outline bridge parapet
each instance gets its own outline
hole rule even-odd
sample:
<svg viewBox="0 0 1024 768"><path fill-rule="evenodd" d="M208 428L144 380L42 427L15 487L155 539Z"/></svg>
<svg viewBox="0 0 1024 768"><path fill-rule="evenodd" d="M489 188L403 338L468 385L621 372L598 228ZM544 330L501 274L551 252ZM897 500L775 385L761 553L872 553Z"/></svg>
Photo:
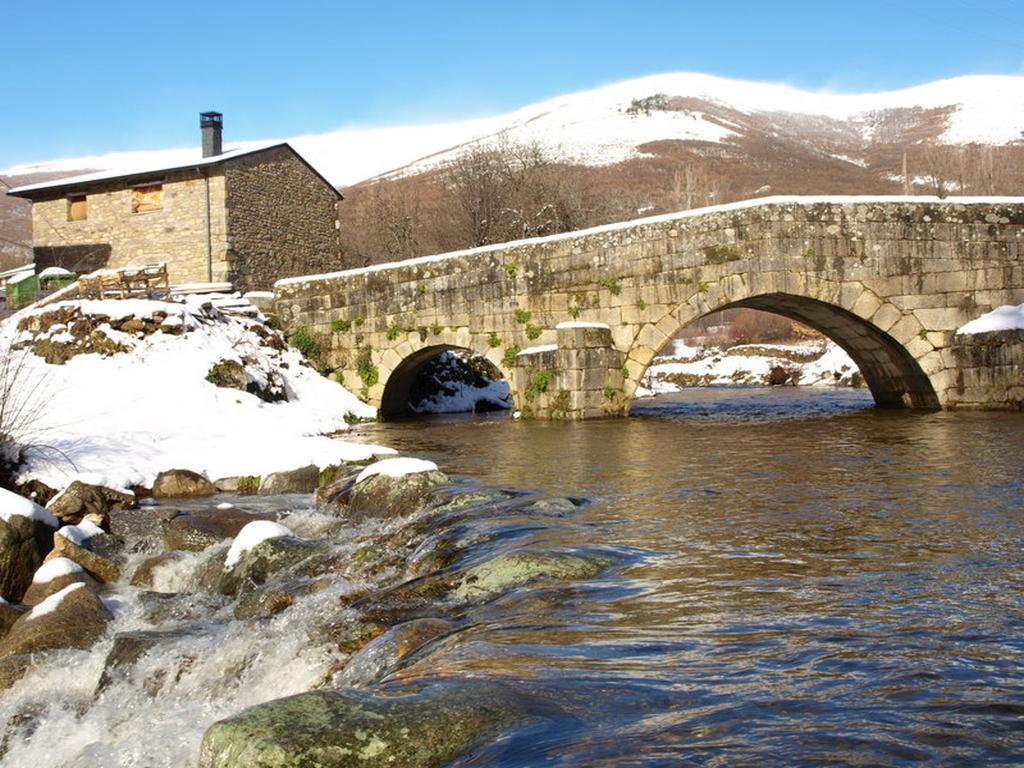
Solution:
<svg viewBox="0 0 1024 768"><path fill-rule="evenodd" d="M879 405L922 407L1010 407L1024 399L1011 381L990 399L976 386L967 395L963 352L954 353L954 332L960 325L1000 305L1024 303L1024 199L846 198L770 198L344 272L278 281L275 306L286 330L304 327L324 348L322 365L336 371L340 380L375 404L400 403L410 367L445 349L464 348L485 356L510 379L518 407L537 417L578 418L625 413L641 378L656 354L681 328L706 313L743 305L778 312L819 329L844 347L858 363ZM588 329L564 324L581 322L608 326ZM992 375L1012 378L1012 366ZM972 343L957 336L959 348Z"/></svg>

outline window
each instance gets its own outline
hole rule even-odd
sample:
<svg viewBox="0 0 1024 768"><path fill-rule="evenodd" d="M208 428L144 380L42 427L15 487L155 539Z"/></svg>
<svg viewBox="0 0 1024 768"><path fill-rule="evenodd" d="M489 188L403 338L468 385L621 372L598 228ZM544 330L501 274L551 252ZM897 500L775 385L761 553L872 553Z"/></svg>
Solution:
<svg viewBox="0 0 1024 768"><path fill-rule="evenodd" d="M85 195L73 196L67 199L67 221L82 221L87 219L87 200Z"/></svg>
<svg viewBox="0 0 1024 768"><path fill-rule="evenodd" d="M162 184L150 184L152 185L141 186L133 188L131 202L131 210L133 214L161 210L162 208Z"/></svg>

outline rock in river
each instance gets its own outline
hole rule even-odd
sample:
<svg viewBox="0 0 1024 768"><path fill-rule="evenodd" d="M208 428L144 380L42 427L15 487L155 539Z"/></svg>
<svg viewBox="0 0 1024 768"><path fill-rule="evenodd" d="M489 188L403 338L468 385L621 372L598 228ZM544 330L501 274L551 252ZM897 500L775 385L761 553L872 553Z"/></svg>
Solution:
<svg viewBox="0 0 1024 768"><path fill-rule="evenodd" d="M0 487L0 597L8 601L20 601L31 582L33 574L52 547L52 536L59 523L51 513L27 499Z"/></svg>
<svg viewBox="0 0 1024 768"><path fill-rule="evenodd" d="M153 491L154 498L176 498L209 496L216 493L216 489L212 483L201 475L193 471L181 469L174 469L160 473L154 482Z"/></svg>
<svg viewBox="0 0 1024 768"><path fill-rule="evenodd" d="M0 658L14 655L66 648L88 648L101 637L112 616L97 596L82 583L73 583L39 603L15 622L6 637L0 640Z"/></svg>
<svg viewBox="0 0 1024 768"><path fill-rule="evenodd" d="M432 462L405 458L397 458L379 461L364 468L347 494L347 505L331 504L335 512L352 521L359 522L371 518L386 518L406 516L420 508L427 502L435 489L449 482L447 476L440 472Z"/></svg>
<svg viewBox="0 0 1024 768"><path fill-rule="evenodd" d="M373 696L354 691L315 691L257 705L208 728L200 750L200 768L284 768L288 766L315 766L319 768L342 768L390 765L405 768L438 768L497 735L500 730L529 716L525 701L508 686L472 680L435 683L415 694L396 696Z"/></svg>

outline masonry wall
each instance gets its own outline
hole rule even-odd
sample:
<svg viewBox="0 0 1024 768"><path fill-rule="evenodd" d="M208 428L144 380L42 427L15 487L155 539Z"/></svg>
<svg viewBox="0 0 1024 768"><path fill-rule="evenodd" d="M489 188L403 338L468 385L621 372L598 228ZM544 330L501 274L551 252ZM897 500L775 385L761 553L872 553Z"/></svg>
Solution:
<svg viewBox="0 0 1024 768"><path fill-rule="evenodd" d="M269 289L278 278L340 269L340 254L337 224L337 195L323 180L286 148L271 151L242 157L232 161L225 169L227 196L230 278L240 290Z"/></svg>
<svg viewBox="0 0 1024 768"><path fill-rule="evenodd" d="M206 178L195 178L195 171L163 174L162 210L131 213L132 188L116 182L87 194L87 219L79 221L68 221L68 199L65 195L47 200L37 200L33 206L34 255L37 267L59 266L78 272L86 272L102 267L119 267L163 261L167 263L171 283L205 282L208 278ZM224 176L212 170L209 182L213 281L223 281L228 275Z"/></svg>
<svg viewBox="0 0 1024 768"><path fill-rule="evenodd" d="M553 388L564 365L521 353L541 345L564 346L556 325L570 321L589 321L608 325L609 347L625 359L617 370L603 360L584 390L602 393L604 413L624 412L652 358L680 329L702 315L730 306L746 306L783 313L822 330L844 346L860 367L880 404L889 406L1006 407L995 402L1002 393L959 392L964 361L952 350L956 328L1000 305L1024 302L1024 204L1017 201L963 203L923 199L830 201L768 200L741 206L692 212L405 262L384 268L354 270L319 279L282 281L276 288L278 315L286 328L305 327L320 340L329 367L336 368L344 383L377 404L392 371L411 354L428 345L466 348L489 357L513 382L528 380L515 369L547 371ZM577 385L568 381L569 418L588 417L595 403L570 401ZM516 385L519 406L530 399L524 383Z"/></svg>

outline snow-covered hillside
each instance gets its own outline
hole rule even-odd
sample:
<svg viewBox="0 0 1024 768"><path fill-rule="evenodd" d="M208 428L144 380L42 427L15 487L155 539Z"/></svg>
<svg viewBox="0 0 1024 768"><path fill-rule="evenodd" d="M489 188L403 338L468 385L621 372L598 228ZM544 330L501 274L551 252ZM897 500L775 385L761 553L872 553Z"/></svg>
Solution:
<svg viewBox="0 0 1024 768"><path fill-rule="evenodd" d="M389 172L426 169L471 142L493 140L504 133L511 141L537 141L558 157L583 164L604 165L638 156L642 144L667 140L730 143L756 130L771 134L783 127L822 139L822 152L837 139L868 144L932 120L935 139L948 143L1004 144L1021 140L1024 129L1024 76L967 76L896 91L867 94L844 94L804 91L783 85L732 80L703 74L676 73L645 77L546 100L500 116L440 124L371 128L351 127L328 133L298 136L286 139L335 184L346 185ZM23 164L0 171L7 177L87 169L121 171L182 163L199 156L198 148L120 153ZM265 142L228 142L228 148L244 148Z"/></svg>

